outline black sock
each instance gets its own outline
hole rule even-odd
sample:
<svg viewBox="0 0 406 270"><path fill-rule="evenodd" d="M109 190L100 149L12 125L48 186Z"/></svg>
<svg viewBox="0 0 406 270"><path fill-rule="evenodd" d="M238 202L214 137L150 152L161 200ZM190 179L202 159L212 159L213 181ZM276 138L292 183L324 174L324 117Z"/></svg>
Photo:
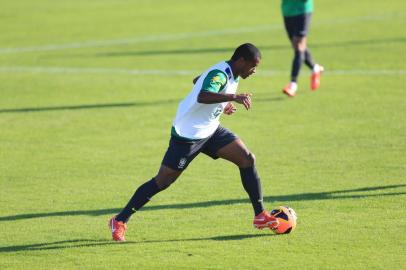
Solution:
<svg viewBox="0 0 406 270"><path fill-rule="evenodd" d="M305 50L304 59L305 63L309 68L313 69L313 68L315 64L312 58L312 56L309 50L307 49Z"/></svg>
<svg viewBox="0 0 406 270"><path fill-rule="evenodd" d="M261 213L264 209L263 202L262 189L260 179L256 170L255 166L251 166L253 167L244 168L240 168L240 173L243 186L245 190L248 194L254 209L255 215L257 215Z"/></svg>
<svg viewBox="0 0 406 270"><path fill-rule="evenodd" d="M133 214L138 210L144 206L152 197L160 191L155 181L155 178L152 178L151 180L145 183L138 188L130 200L121 212L117 215L115 219L118 221L128 222L128 221L132 214Z"/></svg>
<svg viewBox="0 0 406 270"><path fill-rule="evenodd" d="M301 66L304 60L305 56L304 52L300 52L299 50L296 50L292 64L291 77L291 81L297 82L296 81L300 71Z"/></svg>

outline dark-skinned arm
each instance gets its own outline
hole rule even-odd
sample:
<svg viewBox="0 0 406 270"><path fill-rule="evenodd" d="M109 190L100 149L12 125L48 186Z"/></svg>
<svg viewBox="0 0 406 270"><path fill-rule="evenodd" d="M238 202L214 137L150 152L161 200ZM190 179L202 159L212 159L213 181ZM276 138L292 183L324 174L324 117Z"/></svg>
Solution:
<svg viewBox="0 0 406 270"><path fill-rule="evenodd" d="M229 94L217 93L206 91L201 91L198 96L197 100L199 103L208 104L220 103L225 102L229 102L233 101L244 105L244 107L248 110L251 106L251 97L250 99L251 94L244 93L242 94Z"/></svg>

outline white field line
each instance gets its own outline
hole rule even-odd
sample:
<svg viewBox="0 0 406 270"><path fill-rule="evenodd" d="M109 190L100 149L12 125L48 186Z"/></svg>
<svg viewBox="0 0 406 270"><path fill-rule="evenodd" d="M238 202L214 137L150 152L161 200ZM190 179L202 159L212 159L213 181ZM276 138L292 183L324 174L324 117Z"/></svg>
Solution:
<svg viewBox="0 0 406 270"><path fill-rule="evenodd" d="M247 33L268 31L283 28L282 23L275 25L267 25L252 27L226 29L214 31L193 32L172 34L152 35L141 37L135 37L119 39L103 40L92 40L80 42L76 42L61 44L51 44L25 47L7 48L0 48L0 54L5 54L29 52L36 52L51 51L69 49L91 48L98 47L104 47L120 45L130 45L151 42L161 42L182 40L195 38L198 37L221 36L226 35ZM383 15L360 16L329 20L321 21L314 23L314 27L329 25L339 25L365 21L375 21L391 19L395 17L404 17L406 13L390 13Z"/></svg>
<svg viewBox="0 0 406 270"><path fill-rule="evenodd" d="M199 73L197 71L195 72L191 70L140 70L136 69L114 68L86 68L64 67L20 67L0 67L0 73L35 73L58 74L106 74L115 75L119 74L130 75L150 75L171 76L190 75Z"/></svg>
<svg viewBox="0 0 406 270"><path fill-rule="evenodd" d="M154 42L176 41L181 40L190 39L198 37L220 36L234 34L250 33L253 32L269 31L273 29L279 29L283 27L279 25L275 26L269 25L267 26L260 26L248 28L224 29L223 30L199 32L180 33L174 34L152 35L140 37L106 40L94 40L62 44L52 44L28 47L12 48L0 48L0 54L4 54L28 52L55 51L55 50L72 49L102 47L106 47L120 45L131 45L143 43Z"/></svg>
<svg viewBox="0 0 406 270"><path fill-rule="evenodd" d="M119 74L126 75L148 75L171 76L196 76L201 73L201 71L195 70L143 70L137 69L115 68L88 68L66 67L26 67L22 66L8 67L0 67L0 73L14 74L17 73L46 74L102 74L115 75ZM324 75L354 75L375 76L398 75L406 75L406 69L394 70L396 69L379 69L373 70L354 69L350 70L327 70ZM290 71L276 70L263 70L257 73L258 76L287 75Z"/></svg>

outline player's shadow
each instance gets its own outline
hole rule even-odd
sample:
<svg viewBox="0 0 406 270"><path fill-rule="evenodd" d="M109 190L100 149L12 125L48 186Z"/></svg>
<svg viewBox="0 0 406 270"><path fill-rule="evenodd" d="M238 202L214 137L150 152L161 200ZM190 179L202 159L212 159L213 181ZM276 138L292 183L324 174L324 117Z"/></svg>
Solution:
<svg viewBox="0 0 406 270"><path fill-rule="evenodd" d="M161 100L151 101L137 102L117 103L95 104L68 105L62 106L31 107L19 108L0 109L0 114L5 113L21 113L44 112L54 111L75 110L81 110L104 109L124 108L129 107L140 107L159 106L169 104L176 104L181 100L177 99L170 99L168 100ZM254 102L281 101L286 99L283 97L278 96L276 97L258 98L254 99Z"/></svg>
<svg viewBox="0 0 406 270"><path fill-rule="evenodd" d="M276 234L268 233L262 233L260 234L246 234L230 235L209 237L195 238L166 239L154 240L129 241L117 243L110 240L106 240L102 239L101 240L87 239L79 239L60 241L40 243L34 244L20 245L8 246L0 247L0 253L9 253L23 251L25 252L30 251L57 250L62 249L80 248L87 247L92 247L114 245L123 245L146 244L162 243L181 242L209 241L235 241L247 239L251 238L266 237L270 237L277 236Z"/></svg>
<svg viewBox="0 0 406 270"><path fill-rule="evenodd" d="M187 48L167 50L154 50L132 51L124 51L110 52L98 53L94 55L97 57L123 57L134 56L132 57L141 56L154 56L171 55L194 54L202 54L225 53L229 53L235 50L235 48L227 47L221 48ZM290 47L286 45L273 45L271 46L266 46L261 47L260 46L261 50L279 49L285 49Z"/></svg>
<svg viewBox="0 0 406 270"><path fill-rule="evenodd" d="M119 108L132 107L136 107L157 106L177 103L180 101L177 99L172 99L168 100L162 100L150 101L138 102L118 103L96 104L90 104L58 106L35 107L17 108L4 109L0 109L0 113L19 113L42 112L53 111L74 110L78 110L101 109Z"/></svg>
<svg viewBox="0 0 406 270"><path fill-rule="evenodd" d="M354 199L373 197L381 197L406 195L406 192L381 192L373 194L369 192L377 191L381 191L389 189L398 189L406 186L406 184L399 184L397 185L393 185L369 187L332 191L325 192L305 193L287 195L269 196L264 197L264 201L271 202L278 202L282 203L287 202L321 200L331 200ZM71 216L86 215L91 216L110 215L119 212L122 208L107 208L109 209L79 210L54 212L36 213L20 214L0 217L0 222L38 218L50 217ZM200 202L160 205L152 205L142 208L141 211L146 211L174 209L203 208L217 206L250 203L249 199L239 199L217 200Z"/></svg>

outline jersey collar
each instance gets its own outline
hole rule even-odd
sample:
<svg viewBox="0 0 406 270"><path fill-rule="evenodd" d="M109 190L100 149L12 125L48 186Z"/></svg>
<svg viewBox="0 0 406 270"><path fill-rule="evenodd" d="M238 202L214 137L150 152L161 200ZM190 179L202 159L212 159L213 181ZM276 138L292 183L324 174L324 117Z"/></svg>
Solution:
<svg viewBox="0 0 406 270"><path fill-rule="evenodd" d="M236 78L234 75L232 71L230 61L225 61L228 66L225 70L226 73L228 77L228 79L234 78L232 79L237 82L239 78L238 75Z"/></svg>

